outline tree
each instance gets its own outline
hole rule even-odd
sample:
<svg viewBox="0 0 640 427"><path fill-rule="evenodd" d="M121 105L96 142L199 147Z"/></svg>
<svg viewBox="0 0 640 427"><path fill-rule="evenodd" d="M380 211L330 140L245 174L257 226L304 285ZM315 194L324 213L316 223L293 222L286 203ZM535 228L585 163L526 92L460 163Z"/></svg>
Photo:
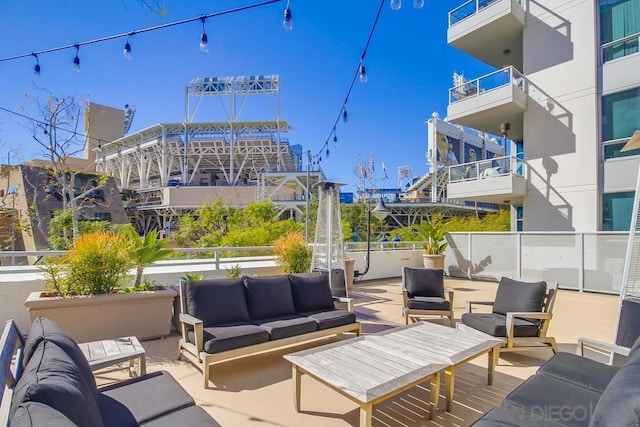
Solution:
<svg viewBox="0 0 640 427"><path fill-rule="evenodd" d="M144 269L148 265L166 258L172 253L172 249L166 248L167 240L158 238L158 230L152 230L141 238L136 232L128 234L133 242L133 249L130 255L132 261L136 268L136 276L134 286L136 289L140 286Z"/></svg>
<svg viewBox="0 0 640 427"><path fill-rule="evenodd" d="M51 169L49 180L44 191L60 194L63 202L63 209L71 209L73 213L71 230L73 238L79 234L78 217L79 212L85 203L93 203L87 195L105 185L109 177L79 171L70 167L70 160L85 151L85 141L81 141L82 136L78 131L83 113L83 105L73 97L69 96L59 97L43 89L38 89L38 96L34 97L28 94L27 98L33 102L33 116L28 125L34 140L44 149L43 154ZM41 100L42 94L46 94L46 103Z"/></svg>

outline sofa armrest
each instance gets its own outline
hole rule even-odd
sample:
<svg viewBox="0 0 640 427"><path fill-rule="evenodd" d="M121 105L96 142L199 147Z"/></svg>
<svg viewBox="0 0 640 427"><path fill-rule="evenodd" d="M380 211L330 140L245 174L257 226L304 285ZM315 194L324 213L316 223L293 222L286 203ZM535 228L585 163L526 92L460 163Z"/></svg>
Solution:
<svg viewBox="0 0 640 427"><path fill-rule="evenodd" d="M333 297L334 306L338 309L342 309L346 308L349 312L354 312L355 308L354 307L354 300L353 298L343 297Z"/></svg>
<svg viewBox="0 0 640 427"><path fill-rule="evenodd" d="M472 310L472 305L479 305L492 306L494 305L494 301L467 301L466 304L466 312L471 314Z"/></svg>
<svg viewBox="0 0 640 427"><path fill-rule="evenodd" d="M629 356L630 348L614 344L588 338L580 337L577 343L577 354L584 357L584 349L586 348L602 353L619 354L623 356Z"/></svg>
<svg viewBox="0 0 640 427"><path fill-rule="evenodd" d="M532 319L545 320L550 320L553 315L552 313L534 312L507 312L506 319L507 346L509 348L513 347L514 335L514 327L515 325L514 318Z"/></svg>
<svg viewBox="0 0 640 427"><path fill-rule="evenodd" d="M197 349L198 354L203 351L204 342L203 331L203 321L192 316L188 314L182 313L178 316L181 323L182 338L186 342L188 342L187 331L188 333L187 326L192 326L194 330L195 341L195 345Z"/></svg>

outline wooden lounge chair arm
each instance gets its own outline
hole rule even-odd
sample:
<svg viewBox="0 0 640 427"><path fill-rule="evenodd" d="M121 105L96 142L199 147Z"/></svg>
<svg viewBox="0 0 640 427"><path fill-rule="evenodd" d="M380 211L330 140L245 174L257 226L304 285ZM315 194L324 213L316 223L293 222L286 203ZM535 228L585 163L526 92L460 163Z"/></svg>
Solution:
<svg viewBox="0 0 640 427"><path fill-rule="evenodd" d="M479 305L493 306L495 302L493 301L467 301L466 304L466 309L467 313L471 313L472 311L472 304Z"/></svg>
<svg viewBox="0 0 640 427"><path fill-rule="evenodd" d="M182 337L185 342L188 342L188 332L187 327L188 325L193 327L195 341L194 345L196 346L198 354L197 357L200 358L199 354L203 351L204 344L203 327L203 321L185 313L182 313L178 316L181 323Z"/></svg>
<svg viewBox="0 0 640 427"><path fill-rule="evenodd" d="M446 288L445 287L444 292L448 294L448 300L450 304L452 309L453 309L454 290L450 288Z"/></svg>
<svg viewBox="0 0 640 427"><path fill-rule="evenodd" d="M625 356L629 356L630 348L611 343L609 343L583 337L579 337L577 344L577 354L578 354L584 357L584 349L585 347L596 351L603 352L619 354Z"/></svg>
<svg viewBox="0 0 640 427"><path fill-rule="evenodd" d="M534 319L548 320L553 317L553 313L533 312L507 312L507 319L517 317L517 318Z"/></svg>
<svg viewBox="0 0 640 427"><path fill-rule="evenodd" d="M336 308L345 307L346 305L346 309L351 312L354 312L354 300L353 298L343 297L335 297L334 295L333 299L334 305Z"/></svg>

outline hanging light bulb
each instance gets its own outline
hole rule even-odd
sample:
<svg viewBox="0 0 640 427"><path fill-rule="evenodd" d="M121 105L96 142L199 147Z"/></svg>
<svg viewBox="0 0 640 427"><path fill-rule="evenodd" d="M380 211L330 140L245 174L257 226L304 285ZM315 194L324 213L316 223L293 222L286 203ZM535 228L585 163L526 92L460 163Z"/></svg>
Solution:
<svg viewBox="0 0 640 427"><path fill-rule="evenodd" d="M123 57L128 60L131 60L132 58L132 53L131 55L132 49L127 37L127 40L124 46L123 53Z"/></svg>
<svg viewBox="0 0 640 427"><path fill-rule="evenodd" d="M284 11L282 24L284 29L288 30L292 30L293 26L292 21L292 12L290 8L290 4L289 0L287 2L287 4L286 8Z"/></svg>
<svg viewBox="0 0 640 427"><path fill-rule="evenodd" d="M36 63L34 67L34 73L38 76L40 76L41 72L41 68L39 62L39 60L37 54L33 53L32 54L36 59Z"/></svg>
<svg viewBox="0 0 640 427"><path fill-rule="evenodd" d="M77 72L80 72L80 59L78 55L79 53L79 46L77 43L75 46L76 50L76 54L73 60L73 62L72 69Z"/></svg>
<svg viewBox="0 0 640 427"><path fill-rule="evenodd" d="M402 6L402 0L391 0L390 2L390 6L392 10L396 11L400 9Z"/></svg>
<svg viewBox="0 0 640 427"><path fill-rule="evenodd" d="M413 7L416 9L420 9L424 7L425 1L423 0L413 0Z"/></svg>
<svg viewBox="0 0 640 427"><path fill-rule="evenodd" d="M336 143L337 145L338 139L336 135L334 131L333 141L335 145Z"/></svg>
<svg viewBox="0 0 640 427"><path fill-rule="evenodd" d="M326 158L329 158L330 151L328 147L326 148L326 152L325 155L326 153Z"/></svg>
<svg viewBox="0 0 640 427"><path fill-rule="evenodd" d="M344 108L343 111L342 117L344 122L347 122L348 120L348 116L346 108Z"/></svg>
<svg viewBox="0 0 640 427"><path fill-rule="evenodd" d="M206 18L204 16L200 18L202 22L202 30L199 47L202 52L208 52L208 37L205 31L205 22Z"/></svg>
<svg viewBox="0 0 640 427"><path fill-rule="evenodd" d="M368 79L368 77L366 73L366 69L364 65L361 64L359 68L359 78L361 83L367 83Z"/></svg>

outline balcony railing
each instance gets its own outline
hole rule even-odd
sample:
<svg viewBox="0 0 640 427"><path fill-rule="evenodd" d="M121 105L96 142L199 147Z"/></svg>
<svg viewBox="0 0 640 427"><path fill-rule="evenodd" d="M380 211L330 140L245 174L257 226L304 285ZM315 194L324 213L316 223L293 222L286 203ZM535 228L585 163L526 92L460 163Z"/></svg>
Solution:
<svg viewBox="0 0 640 427"><path fill-rule="evenodd" d="M522 90L526 92L524 76L517 70L512 65L472 80L466 81L462 84L454 87L449 90L449 104L473 97L486 92L491 91L510 84L518 87Z"/></svg>
<svg viewBox="0 0 640 427"><path fill-rule="evenodd" d="M469 0L460 6L449 12L449 28L466 19L477 14L484 9L498 2L500 0ZM522 0L518 0L518 3L522 4Z"/></svg>
<svg viewBox="0 0 640 427"><path fill-rule="evenodd" d="M526 171L526 164L524 160L511 156L499 157L461 164L449 167L449 183L453 183L467 181L472 181L491 178L491 177L511 175L524 176Z"/></svg>
<svg viewBox="0 0 640 427"><path fill-rule="evenodd" d="M602 64L612 60L624 57L629 55L639 53L640 37L640 32L634 34L602 44L601 46Z"/></svg>

